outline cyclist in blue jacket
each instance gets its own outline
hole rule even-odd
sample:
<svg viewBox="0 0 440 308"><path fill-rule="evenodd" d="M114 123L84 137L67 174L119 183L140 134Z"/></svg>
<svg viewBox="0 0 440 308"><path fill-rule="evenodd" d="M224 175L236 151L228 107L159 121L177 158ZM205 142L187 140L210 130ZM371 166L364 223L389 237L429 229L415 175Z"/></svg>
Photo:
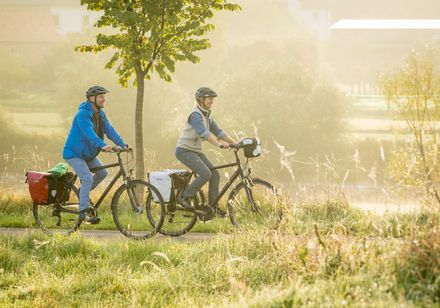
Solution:
<svg viewBox="0 0 440 308"><path fill-rule="evenodd" d="M79 108L75 116L63 150L63 157L71 166L80 179L81 184L80 193L80 207L79 222L83 221L94 224L99 223L100 219L89 215L92 211L89 195L91 190L97 187L100 182L109 174L105 169L98 170L93 176L90 169L104 165L97 157L101 150L109 153L112 149L112 145L108 145L104 140L104 134L119 147L124 148L129 147L112 126L106 116L103 110L105 103L105 94L109 92L104 88L100 86L93 86L87 90L86 95L87 100L80 104Z"/></svg>

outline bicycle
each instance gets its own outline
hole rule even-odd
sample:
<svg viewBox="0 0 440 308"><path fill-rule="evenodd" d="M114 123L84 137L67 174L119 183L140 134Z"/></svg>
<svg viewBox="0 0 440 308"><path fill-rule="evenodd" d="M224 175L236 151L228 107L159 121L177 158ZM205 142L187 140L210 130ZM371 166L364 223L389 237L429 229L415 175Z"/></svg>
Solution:
<svg viewBox="0 0 440 308"><path fill-rule="evenodd" d="M121 176L124 183L117 189L113 195L111 202L111 209L114 222L119 231L129 238L141 240L152 237L160 228L164 220L165 214L165 205L162 197L159 191L151 184L141 179L133 179L132 175L133 171L130 165L133 161L132 149L127 149L123 150L118 147L114 147L111 153L116 153L117 157L117 162L90 169L91 172L115 167L119 167L119 170L103 192L96 203L91 205L92 211L89 215L98 217L98 209L109 192ZM79 189L74 185L78 175L75 174L70 184L67 185L69 195L69 200L65 202L46 205L33 205L33 213L36 224L46 233L49 235L56 233L70 234L78 229L82 222L78 222L79 210ZM155 208L143 206L151 193L156 194L159 201ZM127 152L128 173L125 169L120 153ZM152 230L147 218L146 212L148 212L148 217L155 217L157 223ZM131 153L131 161L128 163L128 154Z"/></svg>
<svg viewBox="0 0 440 308"><path fill-rule="evenodd" d="M277 201L277 192L274 186L265 180L251 177L252 168L248 167L249 159L248 157L243 168L238 152L245 146L241 143L232 146L235 156L235 162L217 166L210 169L222 169L232 167L236 167L235 171L220 191L219 194L211 204L207 204L206 199L202 190L190 200L194 210L185 208L176 202L175 198L166 203L165 218L162 227L157 231L162 234L169 236L180 236L190 231L194 226L198 219L204 221L204 214L213 215L209 211L223 196L234 183L237 179L241 179L233 188L228 196L227 203L228 214L232 225L240 229L248 229L258 227L271 227L276 228L281 220L282 215L282 211ZM189 184L194 175L194 172L189 172L182 186L178 188L175 194L176 196L181 193ZM146 201L148 209L154 203L150 196ZM154 217L148 216L149 220L152 225L156 224Z"/></svg>

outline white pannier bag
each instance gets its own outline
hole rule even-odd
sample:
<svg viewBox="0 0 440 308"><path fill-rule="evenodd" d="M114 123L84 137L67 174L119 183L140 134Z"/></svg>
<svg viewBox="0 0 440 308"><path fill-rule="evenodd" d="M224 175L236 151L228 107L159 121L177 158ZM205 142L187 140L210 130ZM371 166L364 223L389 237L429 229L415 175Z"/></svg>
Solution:
<svg viewBox="0 0 440 308"><path fill-rule="evenodd" d="M152 172L148 174L149 181L152 185L156 187L162 196L164 202L166 203L170 202L170 200L174 198L173 183L172 175L176 173L183 173L187 172L186 170L169 169L165 170ZM154 202L160 202L157 196L153 191L153 198Z"/></svg>

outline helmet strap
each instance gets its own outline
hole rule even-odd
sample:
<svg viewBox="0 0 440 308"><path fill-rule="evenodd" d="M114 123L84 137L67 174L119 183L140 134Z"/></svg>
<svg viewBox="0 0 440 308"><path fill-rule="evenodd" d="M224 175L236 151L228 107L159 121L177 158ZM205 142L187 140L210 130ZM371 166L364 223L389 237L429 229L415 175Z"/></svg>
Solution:
<svg viewBox="0 0 440 308"><path fill-rule="evenodd" d="M205 99L205 97L201 97L197 99L197 102L200 107L205 110L206 109L204 105Z"/></svg>
<svg viewBox="0 0 440 308"><path fill-rule="evenodd" d="M95 98L93 103L92 103L98 110L101 109L97 104L97 96L99 95L95 95L94 98Z"/></svg>

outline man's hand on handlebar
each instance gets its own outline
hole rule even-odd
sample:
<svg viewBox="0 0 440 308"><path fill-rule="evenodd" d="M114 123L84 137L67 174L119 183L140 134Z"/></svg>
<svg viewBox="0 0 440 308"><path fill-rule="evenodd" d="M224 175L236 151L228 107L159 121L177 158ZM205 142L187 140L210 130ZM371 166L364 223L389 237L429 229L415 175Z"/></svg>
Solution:
<svg viewBox="0 0 440 308"><path fill-rule="evenodd" d="M119 153L125 150L119 146L115 146L113 147L112 148L113 152Z"/></svg>
<svg viewBox="0 0 440 308"><path fill-rule="evenodd" d="M104 146L102 149L101 147L101 151L106 152L111 152L113 148L111 145L108 145Z"/></svg>
<svg viewBox="0 0 440 308"><path fill-rule="evenodd" d="M123 148L119 146L106 145L105 147L101 148L101 151L104 152L113 152L117 153L126 152L132 152L132 147L131 149L128 145Z"/></svg>

